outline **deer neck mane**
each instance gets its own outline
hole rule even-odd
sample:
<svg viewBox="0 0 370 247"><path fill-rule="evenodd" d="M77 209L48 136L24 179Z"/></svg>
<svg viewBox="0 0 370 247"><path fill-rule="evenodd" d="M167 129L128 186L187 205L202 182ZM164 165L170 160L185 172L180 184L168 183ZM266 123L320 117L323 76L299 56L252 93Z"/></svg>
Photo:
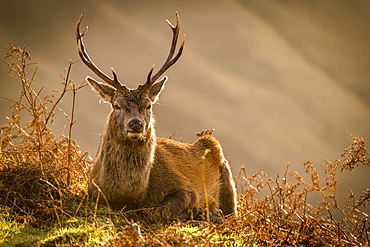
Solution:
<svg viewBox="0 0 370 247"><path fill-rule="evenodd" d="M129 169L138 169L146 167L151 167L153 161L156 142L155 132L154 128L149 128L146 132L145 138L137 140L131 140L127 138L121 138L114 132L110 131L109 127L104 134L102 144L103 144L100 155L105 155L111 162L118 163L118 169L123 169L121 168L126 167Z"/></svg>
<svg viewBox="0 0 370 247"><path fill-rule="evenodd" d="M155 131L153 127L147 129L145 137L139 140L131 140L127 138L123 138L114 131L114 129L107 126L102 138L102 144L99 155L99 158L103 165L104 175L107 180L111 181L111 189L122 195L122 197L131 198L135 201L139 201L145 194L148 186L150 171L152 167L156 145L156 140Z"/></svg>

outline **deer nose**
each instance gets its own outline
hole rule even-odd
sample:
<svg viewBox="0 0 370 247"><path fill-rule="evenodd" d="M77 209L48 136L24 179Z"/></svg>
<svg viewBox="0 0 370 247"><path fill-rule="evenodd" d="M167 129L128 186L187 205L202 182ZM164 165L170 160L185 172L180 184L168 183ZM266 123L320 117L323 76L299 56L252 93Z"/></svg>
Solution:
<svg viewBox="0 0 370 247"><path fill-rule="evenodd" d="M141 121L137 119L135 119L131 121L130 120L129 125L130 129L135 132L142 131L143 125Z"/></svg>

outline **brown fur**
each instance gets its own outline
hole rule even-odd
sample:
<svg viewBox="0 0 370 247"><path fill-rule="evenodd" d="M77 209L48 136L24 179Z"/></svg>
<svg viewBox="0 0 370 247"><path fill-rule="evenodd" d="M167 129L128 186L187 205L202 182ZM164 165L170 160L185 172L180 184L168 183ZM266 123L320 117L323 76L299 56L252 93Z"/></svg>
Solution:
<svg viewBox="0 0 370 247"><path fill-rule="evenodd" d="M147 114L142 106L143 102L147 102L151 98L157 99L141 86L139 88L128 92L112 89L114 96L110 102L113 106L117 101L126 102L121 108L128 108L130 113L123 114L121 110L113 109L109 115L99 154L91 172L89 188L89 192L92 197L96 197L99 189L110 204L116 208L136 209L137 208L157 206L161 205L167 208L167 217L175 218L183 212L196 207L200 204L205 205L207 197L210 206L210 210L217 214L218 206L225 215L236 212L235 188L227 162L223 155L219 142L214 138L210 132L204 132L199 135L197 141L191 144L178 142L168 139L155 138L154 121L151 112ZM139 139L130 139L125 131L125 123L131 115L145 120L146 130ZM100 85L89 77L88 82L95 88Z"/></svg>

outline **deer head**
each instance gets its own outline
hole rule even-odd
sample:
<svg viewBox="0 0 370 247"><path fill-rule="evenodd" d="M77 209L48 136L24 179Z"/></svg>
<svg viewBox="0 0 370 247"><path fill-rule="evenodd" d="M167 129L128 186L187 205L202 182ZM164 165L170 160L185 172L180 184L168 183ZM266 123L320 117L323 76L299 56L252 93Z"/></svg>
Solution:
<svg viewBox="0 0 370 247"><path fill-rule="evenodd" d="M81 59L97 76L101 78L105 82L99 82L90 77L85 78L94 90L99 93L102 98L105 102L110 103L112 107L112 111L108 121L112 121L116 128L121 130L117 134L123 138L132 140L136 140L145 138L147 130L153 127L152 105L156 102L161 91L163 90L167 77L158 80L158 78L180 58L185 44L185 34L181 45L176 55L174 56L175 51L180 29L180 21L178 13L176 11L176 26L173 26L167 19L167 22L173 32L172 42L169 54L163 66L153 76L154 64L149 72L145 83L140 85L135 89L130 89L119 81L116 73L112 67L113 79L108 76L97 67L92 61L86 51L82 38L87 33L87 28L81 33L79 29L81 23L84 15L83 11L76 25L76 36L78 48L78 52Z"/></svg>

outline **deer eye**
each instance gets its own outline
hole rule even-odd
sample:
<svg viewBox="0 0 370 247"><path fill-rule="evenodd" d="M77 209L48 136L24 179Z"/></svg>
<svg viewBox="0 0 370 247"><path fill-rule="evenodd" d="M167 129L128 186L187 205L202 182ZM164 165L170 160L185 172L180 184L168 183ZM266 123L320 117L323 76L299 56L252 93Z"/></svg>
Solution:
<svg viewBox="0 0 370 247"><path fill-rule="evenodd" d="M116 102L113 107L114 107L115 110L120 110L121 108Z"/></svg>

